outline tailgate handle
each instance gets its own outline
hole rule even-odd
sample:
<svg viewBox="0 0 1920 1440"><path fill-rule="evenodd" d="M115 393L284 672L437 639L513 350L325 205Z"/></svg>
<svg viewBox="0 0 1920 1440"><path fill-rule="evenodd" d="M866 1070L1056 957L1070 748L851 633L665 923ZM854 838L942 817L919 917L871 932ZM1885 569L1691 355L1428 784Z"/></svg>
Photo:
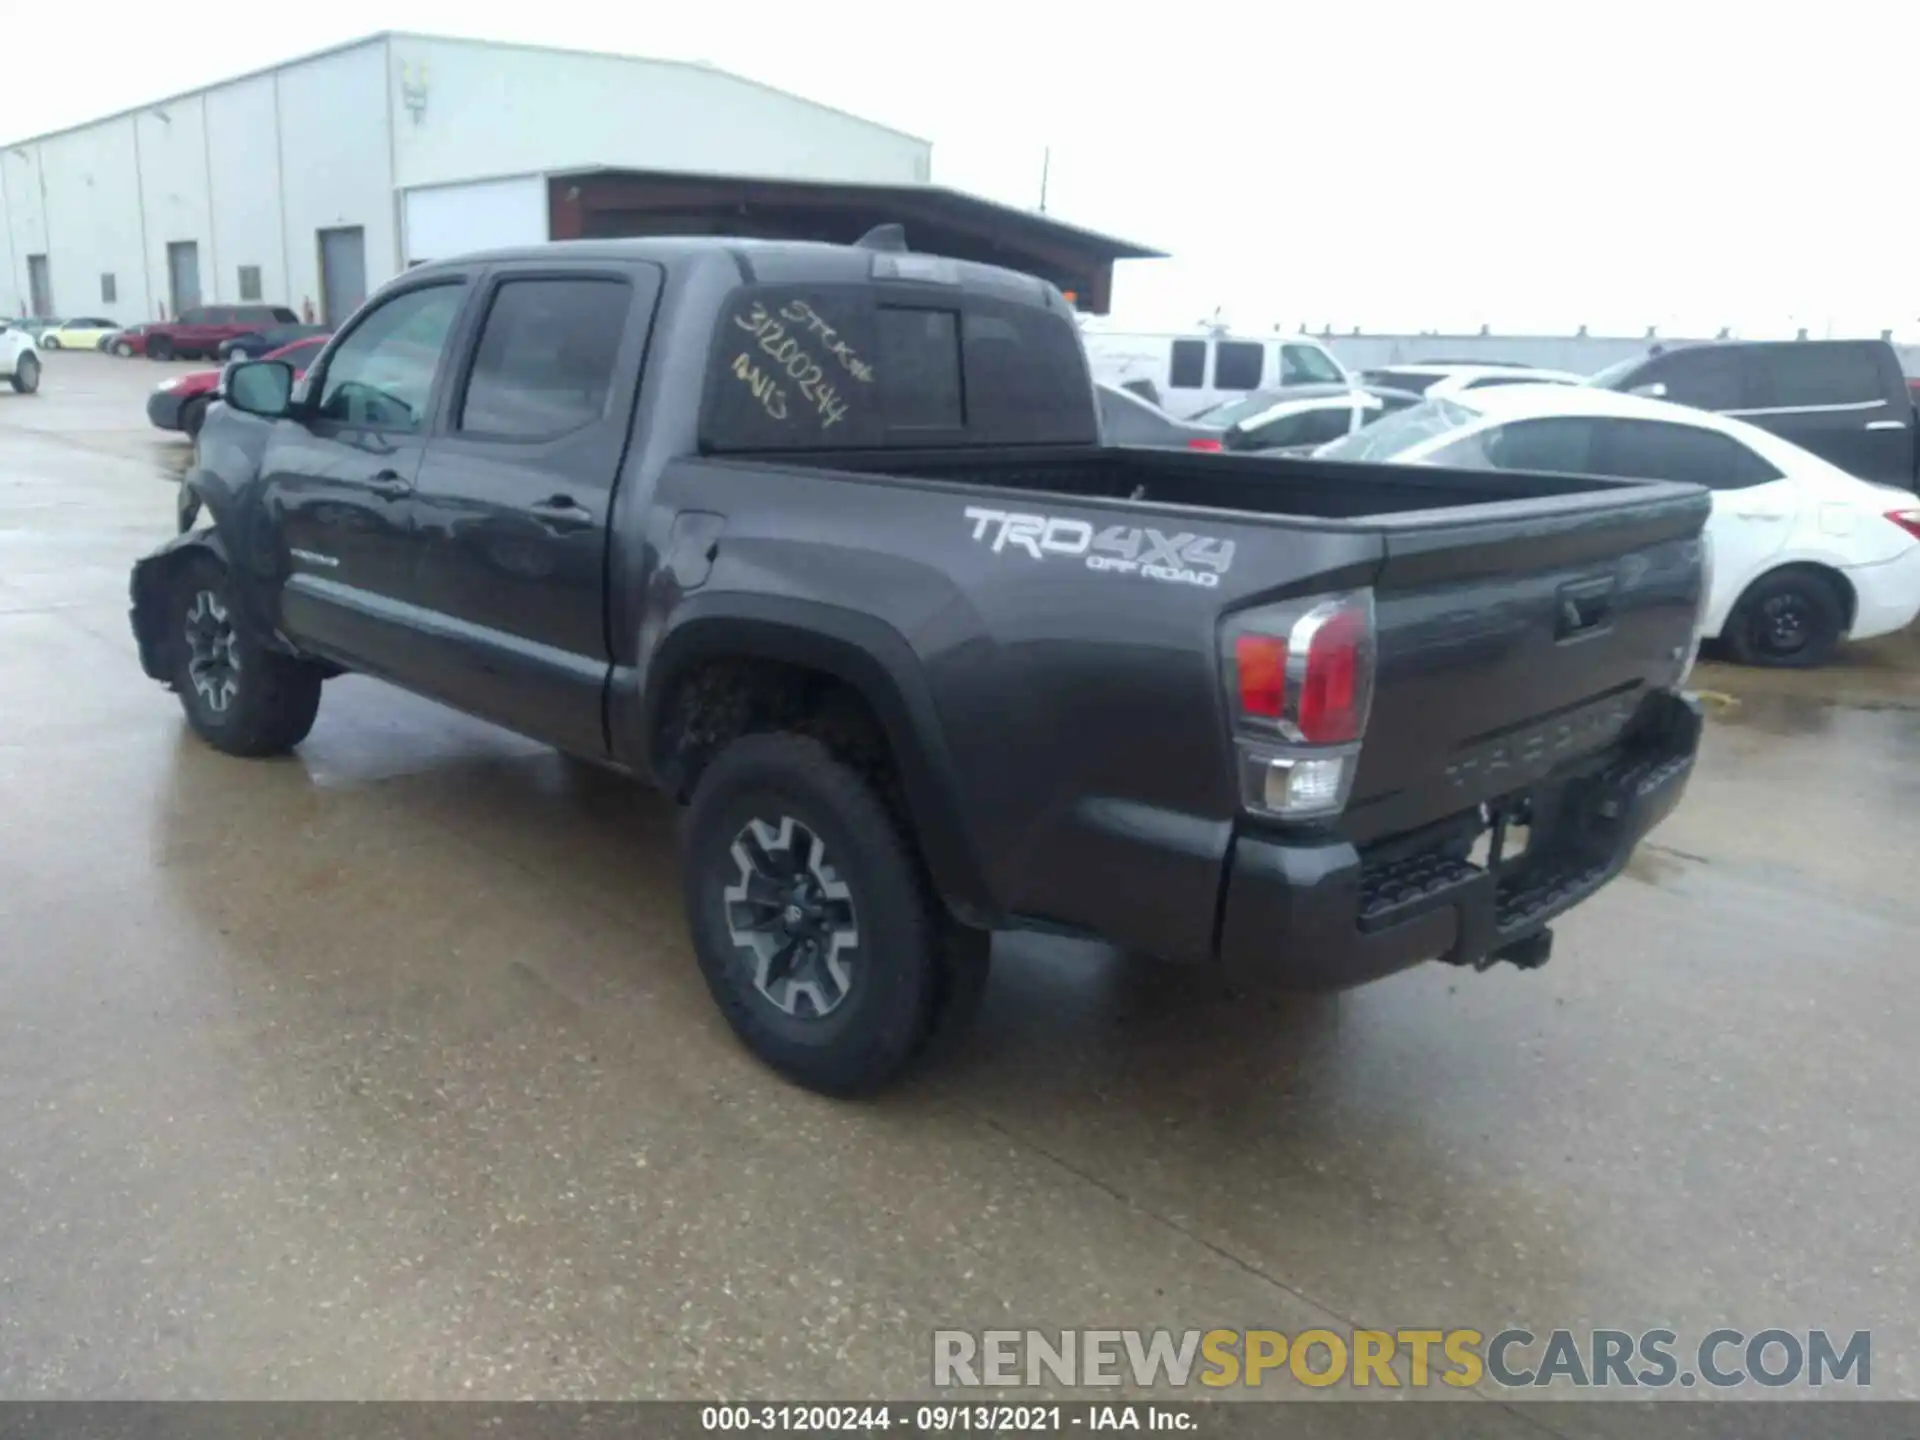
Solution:
<svg viewBox="0 0 1920 1440"><path fill-rule="evenodd" d="M1616 583L1612 576L1596 580L1567 584L1560 588L1557 595L1556 640L1564 640L1591 633L1604 627L1611 617Z"/></svg>

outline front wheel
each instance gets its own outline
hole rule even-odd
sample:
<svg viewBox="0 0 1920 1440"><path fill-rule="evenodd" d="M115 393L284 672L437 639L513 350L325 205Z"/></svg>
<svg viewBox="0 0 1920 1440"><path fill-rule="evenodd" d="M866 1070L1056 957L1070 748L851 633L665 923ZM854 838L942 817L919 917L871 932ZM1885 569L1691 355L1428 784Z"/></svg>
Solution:
<svg viewBox="0 0 1920 1440"><path fill-rule="evenodd" d="M205 397L198 397L188 401L182 408L179 418L181 431L191 440L196 439L204 423L210 401Z"/></svg>
<svg viewBox="0 0 1920 1440"><path fill-rule="evenodd" d="M1740 600L1730 617L1725 636L1734 659L1749 665L1778 668L1814 668L1829 661L1845 630L1844 603L1833 582L1812 570L1787 570L1761 578Z"/></svg>
<svg viewBox="0 0 1920 1440"><path fill-rule="evenodd" d="M127 341L118 341L111 347L112 353L121 358L130 358L134 353L133 346Z"/></svg>
<svg viewBox="0 0 1920 1440"><path fill-rule="evenodd" d="M695 953L707 985L734 1031L761 1060L799 1085L838 1096L872 1090L892 1078L928 1043L951 1010L958 1021L978 1000L987 968L986 937L957 941L921 876L906 836L873 786L813 738L787 734L759 734L736 740L711 763L695 789L683 826L683 886Z"/></svg>
<svg viewBox="0 0 1920 1440"><path fill-rule="evenodd" d="M11 379L11 384L16 393L29 394L36 392L40 378L40 363L34 354L30 352L22 354L17 360Z"/></svg>
<svg viewBox="0 0 1920 1440"><path fill-rule="evenodd" d="M192 730L208 743L227 754L251 758L285 753L306 738L316 718L322 683L321 671L306 662L265 648L238 623L231 598L230 577L217 561L197 557L180 569L169 598L168 626L173 648L172 682Z"/></svg>

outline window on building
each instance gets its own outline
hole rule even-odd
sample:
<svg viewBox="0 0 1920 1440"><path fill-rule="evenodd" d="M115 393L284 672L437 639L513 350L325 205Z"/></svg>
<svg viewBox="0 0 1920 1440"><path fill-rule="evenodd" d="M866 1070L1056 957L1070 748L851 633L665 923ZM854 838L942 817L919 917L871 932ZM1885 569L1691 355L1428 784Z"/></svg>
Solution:
<svg viewBox="0 0 1920 1440"><path fill-rule="evenodd" d="M597 420L605 413L630 303L630 286L612 278L508 280L495 291L479 340L458 423L463 432L518 439L557 437Z"/></svg>
<svg viewBox="0 0 1920 1440"><path fill-rule="evenodd" d="M262 285L261 268L256 265L243 265L238 268L239 299L243 301L258 301L262 299Z"/></svg>
<svg viewBox="0 0 1920 1440"><path fill-rule="evenodd" d="M109 273L102 273L100 286L102 303L109 304L117 303L117 287L115 274Z"/></svg>
<svg viewBox="0 0 1920 1440"><path fill-rule="evenodd" d="M1172 389L1196 389L1204 387L1207 346L1205 341L1185 339L1172 341L1169 383Z"/></svg>
<svg viewBox="0 0 1920 1440"><path fill-rule="evenodd" d="M1260 385L1264 364L1264 346L1257 342L1236 342L1222 341L1217 344L1215 355L1214 384L1216 389L1242 391L1256 389Z"/></svg>

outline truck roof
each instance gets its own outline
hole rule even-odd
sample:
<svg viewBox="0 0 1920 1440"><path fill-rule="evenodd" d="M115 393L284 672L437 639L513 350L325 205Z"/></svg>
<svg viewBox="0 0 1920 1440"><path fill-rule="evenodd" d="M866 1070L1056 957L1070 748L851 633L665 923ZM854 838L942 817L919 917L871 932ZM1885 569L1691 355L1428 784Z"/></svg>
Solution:
<svg viewBox="0 0 1920 1440"><path fill-rule="evenodd" d="M914 251L805 240L715 236L674 236L559 241L480 251L427 262L405 273L411 275L476 264L554 260L631 262L644 260L676 269L722 257L731 258L743 281L783 283L852 283L892 279L951 284L1057 310L1071 318L1072 308L1057 288L1038 277L1005 268Z"/></svg>

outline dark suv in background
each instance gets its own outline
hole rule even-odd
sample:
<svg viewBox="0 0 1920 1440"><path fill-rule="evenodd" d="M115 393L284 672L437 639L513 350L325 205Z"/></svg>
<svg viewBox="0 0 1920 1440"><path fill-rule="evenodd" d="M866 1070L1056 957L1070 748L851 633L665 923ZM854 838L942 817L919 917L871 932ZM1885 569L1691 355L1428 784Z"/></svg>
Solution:
<svg viewBox="0 0 1920 1440"><path fill-rule="evenodd" d="M300 316L284 306L237 305L194 307L183 312L174 320L149 324L145 330L145 350L150 359L214 358L223 341L278 327L300 325Z"/></svg>
<svg viewBox="0 0 1920 1440"><path fill-rule="evenodd" d="M1621 362L1593 376L1588 383L1735 416L1788 439L1862 479L1912 489L1920 488L1920 441L1916 437L1916 403L1895 351L1886 341L1834 341L1732 342L1687 346Z"/></svg>

